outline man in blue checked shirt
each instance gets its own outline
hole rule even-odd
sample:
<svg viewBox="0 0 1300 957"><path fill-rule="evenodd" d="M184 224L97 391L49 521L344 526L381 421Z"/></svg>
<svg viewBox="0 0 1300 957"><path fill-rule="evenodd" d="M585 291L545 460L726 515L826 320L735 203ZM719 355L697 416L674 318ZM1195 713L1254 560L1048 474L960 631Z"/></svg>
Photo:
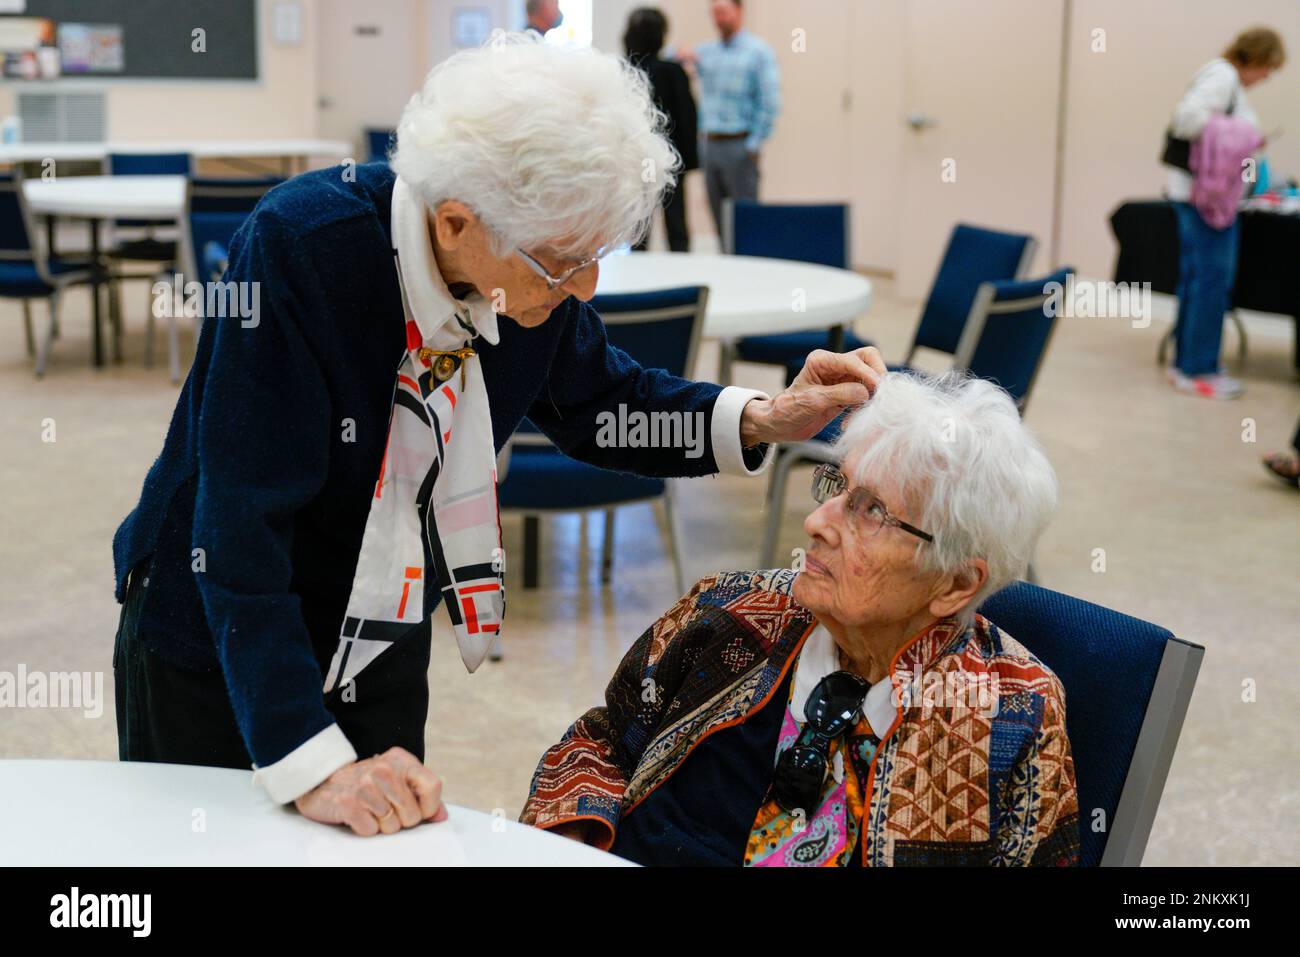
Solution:
<svg viewBox="0 0 1300 957"><path fill-rule="evenodd" d="M722 205L724 199L758 199L760 149L771 134L780 106L780 75L775 56L766 42L743 29L742 0L712 0L711 11L721 41L701 44L694 52L683 50L678 57L693 66L701 84L700 122L701 156L710 206L720 236L723 232Z"/></svg>

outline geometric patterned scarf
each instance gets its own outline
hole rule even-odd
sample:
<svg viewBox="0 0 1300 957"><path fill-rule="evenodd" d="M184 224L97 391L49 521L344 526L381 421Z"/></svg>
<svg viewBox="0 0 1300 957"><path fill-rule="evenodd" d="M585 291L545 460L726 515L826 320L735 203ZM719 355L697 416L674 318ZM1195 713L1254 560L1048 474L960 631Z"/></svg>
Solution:
<svg viewBox="0 0 1300 957"><path fill-rule="evenodd" d="M385 452L380 465L338 645L325 684L326 692L346 683L400 639L422 624L439 600L446 609L464 664L472 674L485 658L504 617L504 564L496 487L496 459L488 399L481 366L471 345L478 334L494 345L498 340L495 312L477 291L463 301L452 299L440 277L430 243L426 206L400 177L393 189L391 228L401 296L406 318L407 348L398 367Z"/></svg>

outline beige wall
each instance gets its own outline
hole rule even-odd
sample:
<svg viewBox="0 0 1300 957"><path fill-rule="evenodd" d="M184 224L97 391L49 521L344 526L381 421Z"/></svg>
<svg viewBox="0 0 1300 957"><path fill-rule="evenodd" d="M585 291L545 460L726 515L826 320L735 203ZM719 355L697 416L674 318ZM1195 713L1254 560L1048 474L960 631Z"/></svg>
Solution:
<svg viewBox="0 0 1300 957"><path fill-rule="evenodd" d="M1192 72L1245 26L1264 22L1282 31L1293 57L1286 70L1249 93L1267 131L1281 125L1287 132L1269 151L1275 172L1300 176L1300 4L1293 0L1073 0L1060 257L1089 274L1106 275L1110 270L1114 251L1105 220L1123 197L1157 195L1164 177L1156 159L1168 114ZM857 265L893 270L900 264L906 153L905 80L909 55L908 10L932 0L752 0L746 5L749 27L772 43L783 68L785 104L763 163L763 196L770 200L847 199L853 205L853 252ZM304 0L304 36L300 47L283 49L270 43L271 2L262 3L262 78L254 83L107 83L110 137L126 140L311 136L322 132L316 99L338 68L319 28L320 0ZM415 89L428 68L451 53L450 11L463 0L381 0L405 9L411 34L387 30L374 66L345 68L360 90L377 69L399 70L401 78L384 75L384 87ZM981 12L1000 24L1007 70L1017 70L1017 50L1056 48L1060 37L1038 36L1015 16L1012 0L980 0ZM670 42L693 45L715 36L706 0L659 0L672 25ZM595 45L619 51L627 13L644 0L595 0ZM1026 75L1020 100L971 104L971 110L996 110L1002 118L1036 107L1036 91L1055 78ZM523 0L478 0L492 10L496 25L518 26ZM694 230L712 231L700 195L693 195ZM807 53L790 50L790 29L807 30ZM1092 53L1089 48L1093 28L1106 30L1106 53ZM0 115L11 113L13 85L0 87ZM362 14L380 0L332 0L336 4L354 2ZM1004 163L1014 166L1025 160L1009 147ZM401 55L382 56L388 44Z"/></svg>
<svg viewBox="0 0 1300 957"><path fill-rule="evenodd" d="M125 141L167 140L183 138L213 140L263 137L310 137L316 135L316 0L303 0L303 39L298 47L279 47L270 42L272 3L260 3L261 79L251 82L184 82L124 81L104 83L109 139ZM0 84L0 117L14 111L14 84ZM85 88L88 83L69 81L66 88Z"/></svg>

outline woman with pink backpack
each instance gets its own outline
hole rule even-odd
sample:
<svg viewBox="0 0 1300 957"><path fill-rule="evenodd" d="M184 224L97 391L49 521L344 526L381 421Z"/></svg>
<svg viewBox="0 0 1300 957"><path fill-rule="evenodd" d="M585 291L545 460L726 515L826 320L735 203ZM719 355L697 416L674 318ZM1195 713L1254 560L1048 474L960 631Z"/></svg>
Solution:
<svg viewBox="0 0 1300 957"><path fill-rule="evenodd" d="M1162 160L1170 168L1166 191L1176 210L1180 245L1179 302L1175 338L1175 360L1168 373L1171 384L1180 391L1209 398L1228 399L1242 395L1241 381L1223 375L1219 363L1223 321L1235 279L1238 244L1237 202L1241 199L1243 164L1262 143L1258 121L1244 92L1285 64L1286 52L1279 34L1270 28L1258 27L1243 31L1221 55L1200 68L1174 111Z"/></svg>

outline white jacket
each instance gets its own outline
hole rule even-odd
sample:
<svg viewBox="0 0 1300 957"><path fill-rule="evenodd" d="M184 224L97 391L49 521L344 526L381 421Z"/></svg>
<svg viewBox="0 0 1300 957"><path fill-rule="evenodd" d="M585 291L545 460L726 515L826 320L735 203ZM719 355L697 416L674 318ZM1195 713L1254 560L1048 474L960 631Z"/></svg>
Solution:
<svg viewBox="0 0 1300 957"><path fill-rule="evenodd" d="M1169 128L1175 137L1190 140L1197 139L1213 113L1227 113L1235 91L1236 101L1232 116L1259 128L1259 121L1248 101L1235 67L1221 56L1202 66L1173 112ZM1193 178L1185 170L1169 167L1165 194L1172 200L1189 201Z"/></svg>

